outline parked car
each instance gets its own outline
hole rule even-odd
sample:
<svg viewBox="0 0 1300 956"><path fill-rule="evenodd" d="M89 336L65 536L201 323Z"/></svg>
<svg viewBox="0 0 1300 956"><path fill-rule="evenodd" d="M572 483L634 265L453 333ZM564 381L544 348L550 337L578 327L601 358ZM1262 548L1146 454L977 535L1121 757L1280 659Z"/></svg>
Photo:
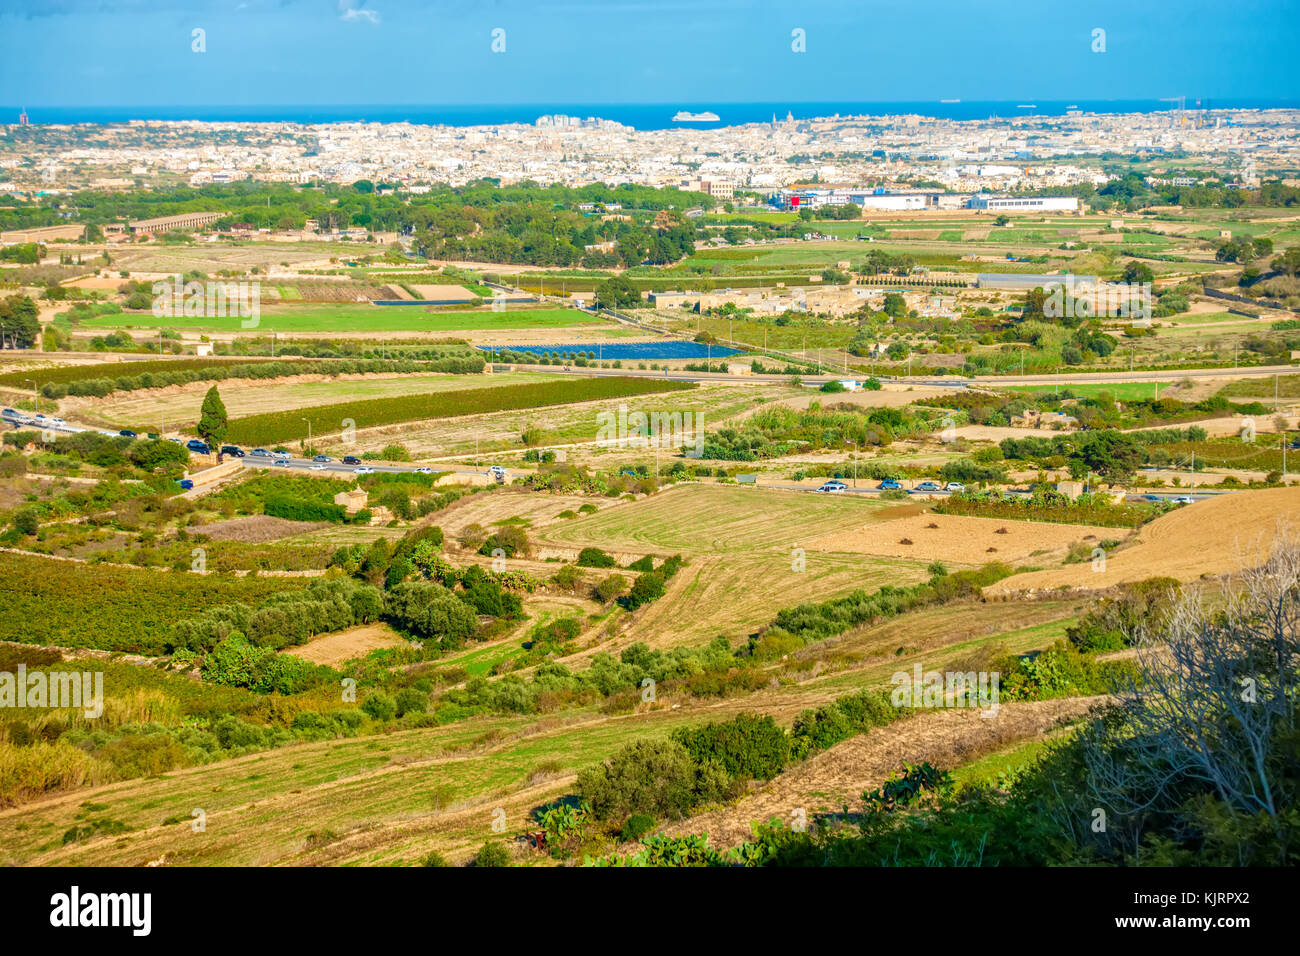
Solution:
<svg viewBox="0 0 1300 956"><path fill-rule="evenodd" d="M321 454L322 455L316 455L312 460L319 463L327 463L332 462L333 459L329 456Z"/></svg>
<svg viewBox="0 0 1300 956"><path fill-rule="evenodd" d="M899 490L902 486L897 480L887 479L880 482L877 489L884 490Z"/></svg>
<svg viewBox="0 0 1300 956"><path fill-rule="evenodd" d="M264 448L257 448L248 453L249 455L255 457L272 457L272 453Z"/></svg>
<svg viewBox="0 0 1300 956"><path fill-rule="evenodd" d="M185 443L185 447L190 451L197 454L210 454L209 446L203 441L196 439L191 439Z"/></svg>
<svg viewBox="0 0 1300 956"><path fill-rule="evenodd" d="M944 486L944 490L955 493L961 493L965 491L964 485L957 482L949 482Z"/></svg>
<svg viewBox="0 0 1300 956"><path fill-rule="evenodd" d="M931 492L940 491L941 489L937 483L932 481L923 481L916 486L915 490L920 491Z"/></svg>
<svg viewBox="0 0 1300 956"><path fill-rule="evenodd" d="M342 458L342 464L349 465L360 465L362 460L358 457L349 455Z"/></svg>
<svg viewBox="0 0 1300 956"><path fill-rule="evenodd" d="M367 474L374 473L374 467L363 465L354 469L354 474Z"/></svg>
<svg viewBox="0 0 1300 956"><path fill-rule="evenodd" d="M221 447L221 454L237 458L244 458L246 453L242 449L237 446L231 445L225 445Z"/></svg>
<svg viewBox="0 0 1300 956"><path fill-rule="evenodd" d="M129 429L123 429L118 432L120 437L137 438L137 433Z"/></svg>
<svg viewBox="0 0 1300 956"><path fill-rule="evenodd" d="M826 493L843 493L847 491L847 487L843 482L835 481L828 481L816 489L817 492Z"/></svg>
<svg viewBox="0 0 1300 956"><path fill-rule="evenodd" d="M182 479L179 483L182 490L191 490L194 488L194 484L193 480L189 479Z"/></svg>
<svg viewBox="0 0 1300 956"><path fill-rule="evenodd" d="M1191 504L1195 503L1195 499L1188 495L1181 495L1183 496L1178 496L1172 499L1173 503L1182 505L1185 504Z"/></svg>

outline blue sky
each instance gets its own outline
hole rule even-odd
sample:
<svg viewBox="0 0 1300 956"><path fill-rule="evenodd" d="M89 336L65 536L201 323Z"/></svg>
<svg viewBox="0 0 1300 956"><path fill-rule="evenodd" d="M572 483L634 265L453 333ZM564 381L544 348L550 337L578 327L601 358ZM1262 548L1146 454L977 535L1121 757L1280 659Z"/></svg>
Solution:
<svg viewBox="0 0 1300 956"><path fill-rule="evenodd" d="M988 100L1142 99L1176 95L1217 99L1300 99L1300 31L1294 0L1180 0L1174 4L1134 0L1008 0L982 3L977 0L799 0L432 0L4 0L0 5L0 99L30 106L374 104L847 102L943 99ZM206 31L206 53L191 52L193 29ZM505 53L491 52L493 29L505 30ZM806 53L791 52L794 29L804 30ZM1094 29L1105 30L1105 53L1092 52Z"/></svg>

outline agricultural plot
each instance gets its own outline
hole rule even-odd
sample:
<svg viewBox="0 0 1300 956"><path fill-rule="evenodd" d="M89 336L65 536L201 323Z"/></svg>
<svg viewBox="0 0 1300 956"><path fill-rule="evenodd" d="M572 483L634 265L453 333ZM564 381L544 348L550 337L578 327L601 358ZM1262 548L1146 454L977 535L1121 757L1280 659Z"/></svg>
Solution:
<svg viewBox="0 0 1300 956"><path fill-rule="evenodd" d="M1300 513L1300 486L1225 494L1184 507L1142 527L1131 545L1109 554L1100 570L1083 572L1076 565L1012 576L985 589L985 594L1041 593L1057 589L1099 590L1156 576L1166 576L1190 583L1207 576L1227 575L1259 562L1271 548L1280 527Z"/></svg>
<svg viewBox="0 0 1300 956"><path fill-rule="evenodd" d="M293 379L284 381L240 383L238 387L221 386L221 394L229 414L233 418L355 400L375 399L462 389L469 383L464 375L416 374L397 376L360 376L316 381ZM171 428L183 428L197 423L203 396L209 386L204 384L143 393L118 393L78 408L79 418L121 427L146 424L155 431L159 417ZM472 379L473 384L493 387L559 379L561 375L505 373ZM76 406L70 403L64 407L70 410Z"/></svg>
<svg viewBox="0 0 1300 956"><path fill-rule="evenodd" d="M359 305L353 304L316 304L263 306L255 326L244 326L248 320L235 315L227 317L180 316L159 318L148 312L126 312L103 315L82 322L85 327L154 329L162 328L264 335L272 331L279 333L338 333L487 331L501 329L562 328L609 324L604 320L574 309L536 308L513 306L501 311L438 311L432 307Z"/></svg>
<svg viewBox="0 0 1300 956"><path fill-rule="evenodd" d="M621 398L692 389L692 384L631 377L618 377L518 384L506 386L408 395L401 398L385 398L354 401L244 417L230 421L228 440L242 444L257 445L306 437L309 431L323 435L340 430L349 419L358 430L404 422L464 416L498 411Z"/></svg>
<svg viewBox="0 0 1300 956"><path fill-rule="evenodd" d="M239 603L257 604L274 593L304 586L298 579L241 578L101 565L0 552L0 588L8 612L0 618L0 640L157 654L176 620L199 614L216 604Z"/></svg>
<svg viewBox="0 0 1300 956"><path fill-rule="evenodd" d="M937 514L924 512L834 533L809 540L809 550L845 551L899 558L909 557L919 561L939 561L971 565L994 561L1056 563L1073 544L1080 542L1092 544L1124 535L1118 528ZM1077 574L1086 574L1088 565L1078 565Z"/></svg>
<svg viewBox="0 0 1300 956"><path fill-rule="evenodd" d="M769 621L779 608L802 601L819 601L856 589L912 583L926 578L925 565L918 561L866 561L847 553L815 553L808 542L850 522L873 520L890 511L888 503L731 486L680 485L641 501L604 509L593 515L547 526L536 535L542 543L573 548L591 545L622 554L685 555L690 563L673 578L667 595L642 611L618 644L641 640L653 646L697 644L721 633L737 641Z"/></svg>

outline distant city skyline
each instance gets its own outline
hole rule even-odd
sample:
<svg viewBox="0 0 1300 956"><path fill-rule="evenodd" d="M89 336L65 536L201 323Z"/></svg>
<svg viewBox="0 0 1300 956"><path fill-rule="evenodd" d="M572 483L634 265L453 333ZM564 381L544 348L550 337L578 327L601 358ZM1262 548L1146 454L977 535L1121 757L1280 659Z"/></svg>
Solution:
<svg viewBox="0 0 1300 956"><path fill-rule="evenodd" d="M257 106L575 103L645 104L812 103L965 100L1000 101L1157 100L1171 95L1243 102L1300 99L1300 72L1293 58L1300 32L1292 5L1280 0L1243 0L1230 8L1203 0L1157 5L1101 0L1085 11L1028 0L1007 0L978 8L959 0L933 0L923 8L831 0L806 3L736 0L494 2L474 6L399 0L136 0L8 0L0 14L0 70L6 100L20 107Z"/></svg>

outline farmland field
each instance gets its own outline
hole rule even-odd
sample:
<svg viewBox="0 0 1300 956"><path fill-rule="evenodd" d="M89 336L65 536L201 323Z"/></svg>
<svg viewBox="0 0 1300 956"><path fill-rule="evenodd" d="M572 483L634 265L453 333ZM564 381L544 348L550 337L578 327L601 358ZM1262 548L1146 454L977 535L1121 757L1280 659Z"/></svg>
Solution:
<svg viewBox="0 0 1300 956"><path fill-rule="evenodd" d="M0 552L0 585L8 612L0 618L0 640L156 654L162 652L162 641L176 620L200 613L215 604L238 602L256 603L274 593L303 586L298 579L241 578L91 564Z"/></svg>
<svg viewBox="0 0 1300 956"><path fill-rule="evenodd" d="M627 377L617 377L509 385L498 388L482 388L408 395L401 398L382 398L300 408L292 412L267 413L231 420L227 438L234 442L255 445L305 437L309 430L306 418L315 434L325 434L339 429L344 420L351 419L358 429L419 420L464 416L488 412L636 396L692 389L692 384Z"/></svg>
<svg viewBox="0 0 1300 956"><path fill-rule="evenodd" d="M312 304L262 307L256 326L240 324L249 321L238 317L156 317L150 312L128 312L109 314L86 320L82 325L106 328L163 328L258 334L270 333L385 332L416 331L439 332L505 329L558 328L609 324L604 320L574 309L538 308L511 306L503 311L437 311L420 307Z"/></svg>
<svg viewBox="0 0 1300 956"><path fill-rule="evenodd" d="M558 379L563 375L501 373L469 380L464 376L431 373L402 376L369 375L321 381L291 381L271 383L247 382L235 388L222 386L222 397L230 415L235 418L254 415L274 410L282 411L332 403L462 389L468 384L494 387ZM159 415L171 427L184 427L196 423L207 383L176 391L117 394L81 409L81 418L121 427L146 424L154 431Z"/></svg>

